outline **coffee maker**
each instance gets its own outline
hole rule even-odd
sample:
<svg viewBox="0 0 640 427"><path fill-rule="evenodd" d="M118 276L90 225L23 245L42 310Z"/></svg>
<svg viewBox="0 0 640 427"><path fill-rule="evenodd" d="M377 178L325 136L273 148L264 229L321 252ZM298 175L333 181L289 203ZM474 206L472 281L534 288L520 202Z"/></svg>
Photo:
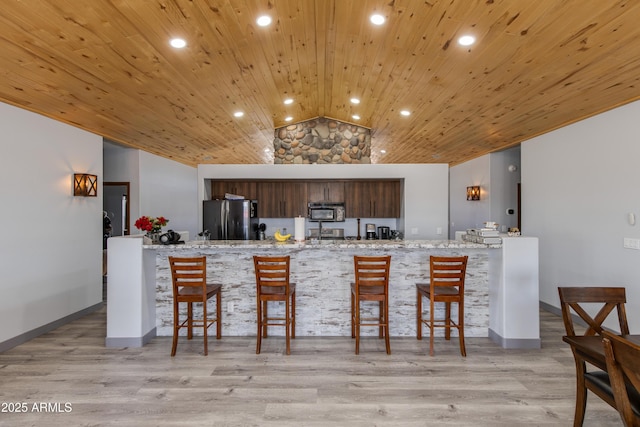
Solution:
<svg viewBox="0 0 640 427"><path fill-rule="evenodd" d="M386 240L390 239L390 227L384 226L380 226L376 228L378 229L378 235L379 239Z"/></svg>
<svg viewBox="0 0 640 427"><path fill-rule="evenodd" d="M366 224L366 239L368 240L372 240L377 238L376 232L376 228L375 224Z"/></svg>

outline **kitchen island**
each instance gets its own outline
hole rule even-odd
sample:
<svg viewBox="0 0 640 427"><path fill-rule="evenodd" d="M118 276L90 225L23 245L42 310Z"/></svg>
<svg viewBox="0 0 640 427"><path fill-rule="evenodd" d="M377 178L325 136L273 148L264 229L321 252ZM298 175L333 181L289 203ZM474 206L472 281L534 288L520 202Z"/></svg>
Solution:
<svg viewBox="0 0 640 427"><path fill-rule="evenodd" d="M504 245L489 245L453 240L407 241L377 240L344 240L309 242L239 241L192 241L178 245L145 245L141 235L109 239L107 325L106 346L142 346L156 335L171 336L173 319L171 277L168 262L168 256L207 256L208 280L223 284L222 298L223 304L222 323L223 336L250 336L256 334L255 278L253 268L253 255L291 255L291 281L297 283L296 313L296 336L350 336L350 284L353 279L353 255L391 255L389 328L391 337L416 337L416 282L429 282L429 255L469 256L465 293L465 336L470 337L490 337L504 347L539 347L537 280L537 239L535 239L535 259L518 263L517 274L512 275L503 263L511 258L502 255ZM505 337L503 323L510 322L505 316L506 303L504 293L505 285L517 292L519 304L528 308L517 307L515 314L527 317L521 323L533 331L516 330L514 335ZM363 336L377 334L377 328L362 328ZM283 333L282 328L273 328L273 336ZM520 237L519 244L532 239Z"/></svg>

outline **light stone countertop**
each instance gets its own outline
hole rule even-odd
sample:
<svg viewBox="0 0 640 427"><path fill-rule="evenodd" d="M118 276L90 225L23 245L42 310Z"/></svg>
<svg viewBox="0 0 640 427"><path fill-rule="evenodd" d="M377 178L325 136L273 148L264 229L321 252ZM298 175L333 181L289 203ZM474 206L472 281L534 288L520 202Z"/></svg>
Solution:
<svg viewBox="0 0 640 427"><path fill-rule="evenodd" d="M501 248L502 244L484 244L455 240L339 240L329 240L296 242L292 240L285 242L278 242L274 240L210 240L206 241L188 241L183 244L173 245L165 245L159 244L142 246L146 249L165 249L176 250L181 248L188 249L229 248L263 249L267 248L296 249L325 249L329 248L344 249L360 248L365 249L398 249L402 248L413 249L439 249L443 248L464 249Z"/></svg>

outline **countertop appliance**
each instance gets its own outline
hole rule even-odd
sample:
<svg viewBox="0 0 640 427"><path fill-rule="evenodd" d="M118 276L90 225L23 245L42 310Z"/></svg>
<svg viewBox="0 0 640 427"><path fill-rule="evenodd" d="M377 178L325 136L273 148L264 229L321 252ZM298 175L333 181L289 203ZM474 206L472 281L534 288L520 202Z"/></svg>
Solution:
<svg viewBox="0 0 640 427"><path fill-rule="evenodd" d="M259 220L257 216L257 200L223 200L209 200L203 201L203 229L209 231L211 240L251 240L255 238Z"/></svg>
<svg viewBox="0 0 640 427"><path fill-rule="evenodd" d="M376 232L376 228L375 224L369 223L365 225L366 233L366 239L369 240L376 239L377 237Z"/></svg>
<svg viewBox="0 0 640 427"><path fill-rule="evenodd" d="M257 228L256 234L257 240L266 240L266 236L265 234L266 228L266 224L262 223L260 223Z"/></svg>
<svg viewBox="0 0 640 427"><path fill-rule="evenodd" d="M316 222L320 221L325 222L345 222L345 207L344 203L336 202L310 202L308 205L308 217L310 221Z"/></svg>
<svg viewBox="0 0 640 427"><path fill-rule="evenodd" d="M320 228L309 228L309 239L317 239L319 238L325 240L327 239L332 240L345 240L344 232L344 228L324 228L324 226L321 230L321 236L319 236Z"/></svg>
<svg viewBox="0 0 640 427"><path fill-rule="evenodd" d="M390 239L390 227L384 226L379 226L378 228L377 226L378 234L378 238L383 240L387 240Z"/></svg>

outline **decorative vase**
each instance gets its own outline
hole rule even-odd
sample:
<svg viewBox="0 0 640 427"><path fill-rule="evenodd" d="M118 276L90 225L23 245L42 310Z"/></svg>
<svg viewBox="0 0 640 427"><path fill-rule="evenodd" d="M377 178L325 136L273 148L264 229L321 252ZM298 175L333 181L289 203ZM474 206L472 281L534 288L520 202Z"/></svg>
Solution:
<svg viewBox="0 0 640 427"><path fill-rule="evenodd" d="M150 239L153 245L154 244L158 244L159 242L160 232L147 232L146 235L146 237Z"/></svg>

